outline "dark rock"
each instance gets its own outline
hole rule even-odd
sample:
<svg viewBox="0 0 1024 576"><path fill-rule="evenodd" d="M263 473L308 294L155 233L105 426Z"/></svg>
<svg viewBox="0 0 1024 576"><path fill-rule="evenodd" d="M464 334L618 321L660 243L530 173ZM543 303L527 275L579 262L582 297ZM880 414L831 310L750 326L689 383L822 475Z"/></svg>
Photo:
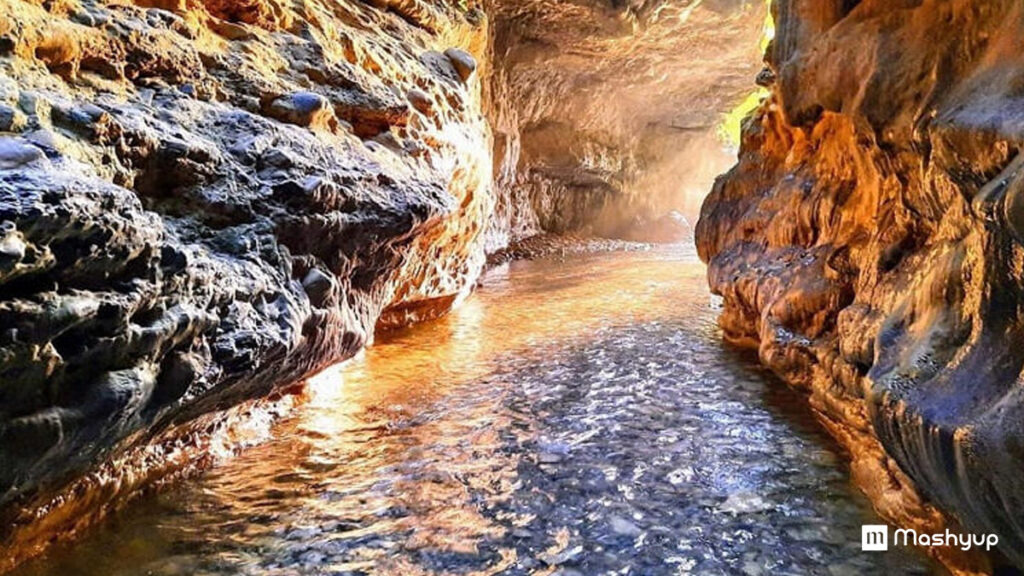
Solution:
<svg viewBox="0 0 1024 576"><path fill-rule="evenodd" d="M201 360L193 354L179 352L169 355L161 365L156 385L151 401L152 406L158 408L167 406L183 397L202 374Z"/></svg>
<svg viewBox="0 0 1024 576"><path fill-rule="evenodd" d="M766 66L756 77L755 82L758 86L769 88L776 82L777 78L776 73Z"/></svg>
<svg viewBox="0 0 1024 576"><path fill-rule="evenodd" d="M310 92L297 92L292 94L275 99L269 106L268 114L274 118L292 124L304 127L327 129L332 129L337 126L334 113L329 101L324 97L318 94Z"/></svg>
<svg viewBox="0 0 1024 576"><path fill-rule="evenodd" d="M71 19L72 21L85 26L93 27L97 25L97 21L93 14L85 10L76 10L71 15Z"/></svg>
<svg viewBox="0 0 1024 576"><path fill-rule="evenodd" d="M408 92L407 96L410 103L416 110L426 115L432 115L434 103L430 95L422 90L414 89Z"/></svg>
<svg viewBox="0 0 1024 576"><path fill-rule="evenodd" d="M109 132L109 126L113 121L111 116L103 109L90 104L79 106L54 106L51 111L51 117L54 124L74 131L93 140L98 140Z"/></svg>
<svg viewBox="0 0 1024 576"><path fill-rule="evenodd" d="M62 433L62 421L65 415L58 410L49 410L28 416L11 419L0 428L0 442L4 443L12 456L28 456L34 454L44 453L59 443Z"/></svg>
<svg viewBox="0 0 1024 576"><path fill-rule="evenodd" d="M478 65L475 58L470 54L463 50L455 48L448 48L444 53L451 62L454 68L463 82L467 82L473 75L476 71Z"/></svg>
<svg viewBox="0 0 1024 576"><path fill-rule="evenodd" d="M9 138L0 138L0 170L12 170L40 160L44 158L44 152L39 148L19 139Z"/></svg>
<svg viewBox="0 0 1024 576"><path fill-rule="evenodd" d="M18 111L10 106L0 104L0 132L12 132L20 130L18 119Z"/></svg>
<svg viewBox="0 0 1024 576"><path fill-rule="evenodd" d="M254 35L245 25L224 21L218 21L211 22L211 28L218 34L229 40L245 40L250 38Z"/></svg>
<svg viewBox="0 0 1024 576"><path fill-rule="evenodd" d="M317 268L312 268L306 275L302 282L303 287L309 297L311 304L317 307L323 307L329 300L334 290L335 284L332 278Z"/></svg>
<svg viewBox="0 0 1024 576"><path fill-rule="evenodd" d="M49 114L50 110L49 102L39 94L33 91L23 91L19 93L18 104L23 112L31 116L45 116Z"/></svg>
<svg viewBox="0 0 1024 576"><path fill-rule="evenodd" d="M13 222L0 222L0 263L5 259L11 261L20 261L26 254L26 245L17 230Z"/></svg>
<svg viewBox="0 0 1024 576"><path fill-rule="evenodd" d="M43 152L46 157L51 158L56 158L60 156L60 149L54 133L50 130L46 129L37 129L23 134L23 139Z"/></svg>

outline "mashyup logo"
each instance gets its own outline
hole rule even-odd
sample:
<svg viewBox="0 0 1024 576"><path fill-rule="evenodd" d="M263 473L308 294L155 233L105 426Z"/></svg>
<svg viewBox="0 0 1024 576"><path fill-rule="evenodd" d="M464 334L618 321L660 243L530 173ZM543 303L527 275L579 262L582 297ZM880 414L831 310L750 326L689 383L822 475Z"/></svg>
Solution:
<svg viewBox="0 0 1024 576"><path fill-rule="evenodd" d="M998 535L992 534L970 534L954 533L948 529L943 533L927 534L918 532L912 529L896 529L893 535L892 546L947 547L955 547L965 551L984 546L985 550L989 551L997 545L999 540ZM889 547L889 527L885 525L862 525L862 551L887 551Z"/></svg>
<svg viewBox="0 0 1024 576"><path fill-rule="evenodd" d="M884 551L888 550L888 527L885 525L862 525L862 551Z"/></svg>

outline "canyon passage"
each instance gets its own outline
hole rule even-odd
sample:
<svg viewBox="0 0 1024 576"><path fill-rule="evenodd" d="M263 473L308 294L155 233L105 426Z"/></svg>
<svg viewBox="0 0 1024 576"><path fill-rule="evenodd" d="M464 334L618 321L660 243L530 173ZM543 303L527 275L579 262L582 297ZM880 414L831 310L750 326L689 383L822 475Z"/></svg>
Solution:
<svg viewBox="0 0 1024 576"><path fill-rule="evenodd" d="M518 262L486 274L475 297L446 318L393 334L347 365L318 376L310 404L275 427L270 440L165 493L134 503L102 529L15 574L408 574L559 573L714 574L757 573L928 574L928 558L911 547L875 556L860 551L860 525L880 522L849 480L840 450L821 429L798 396L757 366L755 357L722 345L715 321L718 310L706 288L705 271L691 248L675 247L649 251Z"/></svg>
<svg viewBox="0 0 1024 576"><path fill-rule="evenodd" d="M697 573L1017 573L1024 568L1024 401L1020 391L1024 308L1023 3L1004 0L0 0L0 572L47 573ZM886 524L927 534L949 532L999 536L994 551L936 546L860 551L860 524Z"/></svg>

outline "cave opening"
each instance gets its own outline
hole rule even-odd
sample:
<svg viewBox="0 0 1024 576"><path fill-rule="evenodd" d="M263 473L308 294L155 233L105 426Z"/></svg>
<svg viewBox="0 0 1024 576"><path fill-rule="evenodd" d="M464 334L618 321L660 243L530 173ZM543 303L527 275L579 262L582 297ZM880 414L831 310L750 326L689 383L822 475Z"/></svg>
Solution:
<svg viewBox="0 0 1024 576"><path fill-rule="evenodd" d="M688 2L570 3L556 9L520 2L495 2L492 11L494 70L487 94L496 144L494 158L499 204L494 222L499 228L497 244L539 232L584 234L641 241L681 241L691 233L703 199L717 175L725 172L735 160L740 121L765 94L753 91L751 79L760 72L764 40L772 33L767 4L742 0Z"/></svg>

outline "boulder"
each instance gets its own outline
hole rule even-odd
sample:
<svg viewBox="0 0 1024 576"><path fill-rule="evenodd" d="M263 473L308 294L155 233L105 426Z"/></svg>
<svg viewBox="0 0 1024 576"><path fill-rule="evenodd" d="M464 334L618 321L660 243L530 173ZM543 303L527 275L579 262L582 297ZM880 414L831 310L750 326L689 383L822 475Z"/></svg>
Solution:
<svg viewBox="0 0 1024 576"><path fill-rule="evenodd" d="M338 125L331 103L323 96L309 91L300 91L274 99L270 104L267 111L268 115L283 122L313 129L332 130Z"/></svg>
<svg viewBox="0 0 1024 576"><path fill-rule="evenodd" d="M456 48L448 48L444 53L450 61L452 65L463 82L468 82L477 69L477 63L475 58L469 53L463 50Z"/></svg>

